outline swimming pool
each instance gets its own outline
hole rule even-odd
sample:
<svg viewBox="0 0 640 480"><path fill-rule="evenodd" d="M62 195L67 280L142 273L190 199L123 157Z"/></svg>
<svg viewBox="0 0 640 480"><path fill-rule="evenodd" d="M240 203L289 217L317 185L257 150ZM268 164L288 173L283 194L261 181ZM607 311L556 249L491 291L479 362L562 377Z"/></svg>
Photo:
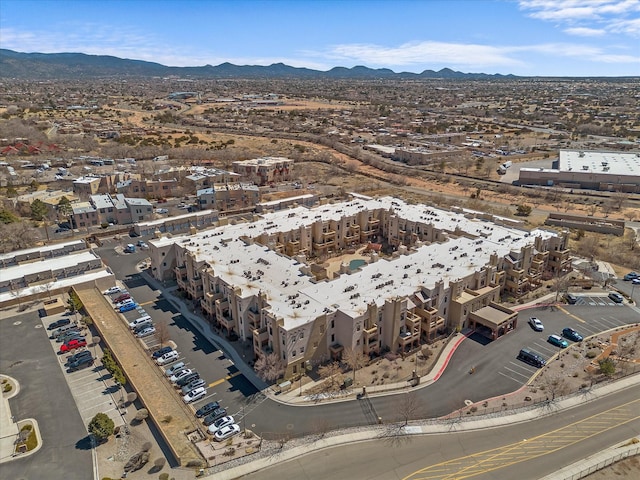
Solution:
<svg viewBox="0 0 640 480"><path fill-rule="evenodd" d="M366 260L360 259L354 259L349 262L349 267L350 271L354 271L361 267L362 266L367 264Z"/></svg>

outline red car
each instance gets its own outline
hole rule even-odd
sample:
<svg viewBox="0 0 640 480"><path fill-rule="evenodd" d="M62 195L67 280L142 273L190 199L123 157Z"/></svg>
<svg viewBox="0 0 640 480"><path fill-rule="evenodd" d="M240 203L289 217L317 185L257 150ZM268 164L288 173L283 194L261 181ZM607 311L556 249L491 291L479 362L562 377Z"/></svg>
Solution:
<svg viewBox="0 0 640 480"><path fill-rule="evenodd" d="M63 344L60 348L60 353L63 353L68 352L81 347L85 347L87 344L86 340L83 340L75 339Z"/></svg>
<svg viewBox="0 0 640 480"><path fill-rule="evenodd" d="M126 293L124 294L123 294L114 299L113 302L115 304L119 303L123 301L131 298L130 294Z"/></svg>

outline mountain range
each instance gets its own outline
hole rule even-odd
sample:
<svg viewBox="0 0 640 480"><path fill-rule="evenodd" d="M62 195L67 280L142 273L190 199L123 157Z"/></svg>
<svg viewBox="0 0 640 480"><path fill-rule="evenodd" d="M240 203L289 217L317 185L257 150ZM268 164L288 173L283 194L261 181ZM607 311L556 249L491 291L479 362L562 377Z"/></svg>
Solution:
<svg viewBox="0 0 640 480"><path fill-rule="evenodd" d="M183 78L205 79L228 78L274 78L323 79L484 79L517 78L513 75L474 73L465 73L445 68L438 71L426 70L418 74L407 72L397 73L389 69L373 69L363 66L356 66L352 68L336 67L326 71L292 67L279 62L268 66L248 65L243 66L225 63L215 66L209 65L193 67L170 67L158 63L100 55L91 55L80 53L24 53L0 48L0 78L30 79L34 80L57 79L84 79L118 77L160 77L175 76Z"/></svg>

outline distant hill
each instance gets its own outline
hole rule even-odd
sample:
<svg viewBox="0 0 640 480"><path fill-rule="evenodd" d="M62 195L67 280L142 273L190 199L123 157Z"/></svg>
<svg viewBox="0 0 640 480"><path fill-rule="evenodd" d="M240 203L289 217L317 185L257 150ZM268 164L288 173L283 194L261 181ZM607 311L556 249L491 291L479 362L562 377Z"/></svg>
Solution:
<svg viewBox="0 0 640 480"><path fill-rule="evenodd" d="M264 66L247 65L242 66L225 63L215 66L208 65L195 67L170 67L156 63L101 55L90 55L79 53L22 53L0 48L0 78L36 79L82 79L131 76L129 77L163 77L172 75L181 77L200 78L316 78L339 79L418 79L422 78L445 79L473 79L516 78L512 75L495 75L480 73L464 73L445 68L439 71L426 70L419 74L406 72L396 73L389 69L373 69L363 66L356 66L352 68L335 67L328 71L323 71L293 67L280 63Z"/></svg>

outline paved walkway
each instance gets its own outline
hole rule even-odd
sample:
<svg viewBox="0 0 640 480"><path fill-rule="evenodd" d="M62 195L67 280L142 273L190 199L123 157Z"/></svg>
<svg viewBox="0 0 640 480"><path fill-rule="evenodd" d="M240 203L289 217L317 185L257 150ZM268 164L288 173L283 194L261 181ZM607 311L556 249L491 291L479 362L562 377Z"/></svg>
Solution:
<svg viewBox="0 0 640 480"><path fill-rule="evenodd" d="M36 419L28 419L16 420L12 414L9 403L9 399L15 397L20 391L20 385L14 378L4 375L0 375L0 379L5 380L12 386L12 391L7 393L0 393L2 397L0 404L0 464L5 462L35 454L42 446L42 440ZM37 440L37 446L33 450L23 453L15 454L15 444L22 426L30 424L34 428ZM3 383L0 388L4 387Z"/></svg>

